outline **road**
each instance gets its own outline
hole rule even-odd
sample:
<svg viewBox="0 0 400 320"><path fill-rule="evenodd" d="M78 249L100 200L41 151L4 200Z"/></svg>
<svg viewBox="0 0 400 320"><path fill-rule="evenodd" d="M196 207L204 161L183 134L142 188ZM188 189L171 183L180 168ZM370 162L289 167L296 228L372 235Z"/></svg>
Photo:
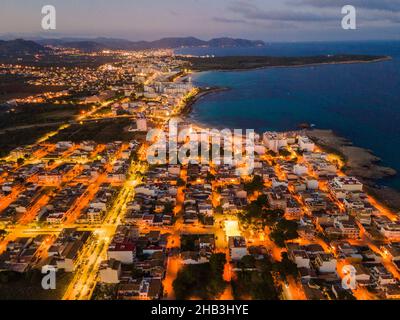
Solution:
<svg viewBox="0 0 400 320"><path fill-rule="evenodd" d="M90 300L97 282L98 271L102 261L107 259L107 252L108 246L112 238L126 211L126 204L133 198L135 186L139 184L141 180L134 174L131 175L124 184L111 209L108 213L104 220L104 224L95 230L98 237L97 241L89 241L84 250L80 258L75 276L68 287L64 295L63 300ZM144 169L136 163L132 163L129 171L133 173Z"/></svg>

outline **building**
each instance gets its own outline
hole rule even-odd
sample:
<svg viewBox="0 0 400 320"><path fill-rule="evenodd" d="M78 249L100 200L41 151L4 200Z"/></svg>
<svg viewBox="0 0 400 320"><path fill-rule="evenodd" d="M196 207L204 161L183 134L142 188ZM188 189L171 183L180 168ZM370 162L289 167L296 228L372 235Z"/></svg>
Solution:
<svg viewBox="0 0 400 320"><path fill-rule="evenodd" d="M280 148L285 147L288 145L288 140L286 136L287 135L283 133L271 132L265 132L263 135L263 140L264 144L268 149L273 151L276 153L278 152Z"/></svg>
<svg viewBox="0 0 400 320"><path fill-rule="evenodd" d="M315 263L317 270L321 273L336 273L337 260L334 258L332 254L320 253L316 256Z"/></svg>
<svg viewBox="0 0 400 320"><path fill-rule="evenodd" d="M379 231L384 237L392 240L396 240L400 239L400 223L398 223L392 222L394 223L389 223L382 225Z"/></svg>
<svg viewBox="0 0 400 320"><path fill-rule="evenodd" d="M296 263L298 269L299 268L305 268L309 269L310 267L310 259L306 251L302 250L294 250L290 252L289 256L294 263Z"/></svg>
<svg viewBox="0 0 400 320"><path fill-rule="evenodd" d="M143 132L148 130L147 123L147 121L145 117L140 117L136 119L137 130Z"/></svg>
<svg viewBox="0 0 400 320"><path fill-rule="evenodd" d="M66 272L74 272L80 255L80 250L82 249L83 243L82 241L78 240L77 240L73 242L69 242L62 251L60 256L56 263L57 265L57 269L62 269Z"/></svg>
<svg viewBox="0 0 400 320"><path fill-rule="evenodd" d="M235 261L241 260L244 256L248 255L248 252L245 238L240 236L233 236L228 238L229 246L229 250L231 259Z"/></svg>
<svg viewBox="0 0 400 320"><path fill-rule="evenodd" d="M108 249L108 256L109 260L114 259L124 264L133 264L134 258L136 254L136 248L134 244L129 242L124 242L120 243L111 243Z"/></svg>
<svg viewBox="0 0 400 320"><path fill-rule="evenodd" d="M110 284L114 284L119 283L119 278L121 274L121 262L114 259L110 259L110 260L105 261L101 264L99 272L100 280L100 282Z"/></svg>
<svg viewBox="0 0 400 320"><path fill-rule="evenodd" d="M305 136L299 136L298 138L298 142L300 150L309 152L313 152L315 148L315 144L312 140Z"/></svg>

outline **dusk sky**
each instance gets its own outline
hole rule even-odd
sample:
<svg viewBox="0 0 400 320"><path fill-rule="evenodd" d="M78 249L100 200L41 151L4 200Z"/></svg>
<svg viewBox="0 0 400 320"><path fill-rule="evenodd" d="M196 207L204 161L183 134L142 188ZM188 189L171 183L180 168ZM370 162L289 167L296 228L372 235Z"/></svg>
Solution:
<svg viewBox="0 0 400 320"><path fill-rule="evenodd" d="M29 34L49 37L66 36L101 36L125 38L132 40L153 40L168 36L194 36L204 39L223 36L240 37L270 41L291 41L377 39L400 39L400 0L115 0L111 1L107 0L1 0L0 25L0 35L9 34ZM341 28L341 7L347 4L354 5L357 9L358 30L354 31L346 31ZM57 31L45 32L41 29L41 7L50 4L55 5L57 12Z"/></svg>

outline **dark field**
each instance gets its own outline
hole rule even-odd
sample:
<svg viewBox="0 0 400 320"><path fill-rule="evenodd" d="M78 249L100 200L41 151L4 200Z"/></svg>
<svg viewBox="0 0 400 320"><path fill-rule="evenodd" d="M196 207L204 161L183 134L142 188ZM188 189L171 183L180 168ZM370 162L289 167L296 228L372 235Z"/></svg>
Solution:
<svg viewBox="0 0 400 320"><path fill-rule="evenodd" d="M0 63L11 64L15 64L18 57L18 64L22 65L44 67L97 67L103 64L114 62L118 62L120 59L114 56L102 56L78 55L59 55L47 54L49 55L44 55L37 58L32 55L25 55L20 57L12 56L7 57L5 56L0 56Z"/></svg>
<svg viewBox="0 0 400 320"><path fill-rule="evenodd" d="M73 119L83 110L87 110L90 106L69 104L65 105L41 104L30 104L16 107L14 111L9 110L9 112L4 111L0 113L0 130L2 130L15 127L33 125L44 125L42 124L64 121L66 122Z"/></svg>
<svg viewBox="0 0 400 320"><path fill-rule="evenodd" d="M24 98L36 94L40 94L45 92L54 91L54 92L61 91L67 89L66 87L58 86L36 86L25 83L32 78L14 75L0 75L0 103L17 98Z"/></svg>
<svg viewBox="0 0 400 320"><path fill-rule="evenodd" d="M74 274L72 273L57 272L56 277L56 283L57 285L55 290L44 290L41 285L41 281L43 276L39 270L33 270L23 274L6 271L0 273L0 299L9 300L60 300L62 297L66 289Z"/></svg>
<svg viewBox="0 0 400 320"><path fill-rule="evenodd" d="M113 119L111 120L105 120L94 122L85 122L83 125L75 124L61 131L50 139L51 142L64 141L80 142L86 140L92 140L98 143L106 143L114 141L130 141L134 139L145 139L146 134L125 131L125 128L132 124L132 120L128 119Z"/></svg>
<svg viewBox="0 0 400 320"><path fill-rule="evenodd" d="M0 157L5 156L12 150L18 147L35 143L37 140L47 133L52 131L58 128L58 126L48 126L46 127L39 127L20 130L12 131L0 133Z"/></svg>

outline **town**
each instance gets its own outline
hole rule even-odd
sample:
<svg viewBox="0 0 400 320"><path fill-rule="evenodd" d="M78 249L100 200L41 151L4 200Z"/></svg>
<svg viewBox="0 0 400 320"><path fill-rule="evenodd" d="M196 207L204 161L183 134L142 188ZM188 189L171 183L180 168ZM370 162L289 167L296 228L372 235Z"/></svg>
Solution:
<svg viewBox="0 0 400 320"><path fill-rule="evenodd" d="M213 141L201 139L206 128L191 122L187 115L193 102L212 88L198 88L192 83L190 65L170 50L122 51L104 51L88 54L76 50L56 49L59 56L76 55L114 59L96 66L30 66L19 64L0 64L0 74L26 77L31 86L49 86L52 90L9 100L3 105L13 115L27 106L50 104L82 108L73 117L35 124L16 124L17 128L47 128L35 141L9 150L0 161L0 275L5 282L20 281L41 273L42 267L51 265L57 272L57 291L35 288L36 298L54 294L53 298L69 300L222 299L286 300L400 299L400 216L383 206L365 191L361 179L345 175L345 159L316 145L305 130L256 133L254 144L254 170L243 170L243 163L207 162L198 155L186 163L148 163L146 155L152 142L146 136L153 128L167 132L170 119L179 117L179 130L189 130L210 146ZM353 285L345 286L347 276L345 265L355 268ZM236 149L231 140L224 140L223 149ZM110 134L102 127L103 123L114 128ZM177 140L178 147L185 144L187 136Z"/></svg>

